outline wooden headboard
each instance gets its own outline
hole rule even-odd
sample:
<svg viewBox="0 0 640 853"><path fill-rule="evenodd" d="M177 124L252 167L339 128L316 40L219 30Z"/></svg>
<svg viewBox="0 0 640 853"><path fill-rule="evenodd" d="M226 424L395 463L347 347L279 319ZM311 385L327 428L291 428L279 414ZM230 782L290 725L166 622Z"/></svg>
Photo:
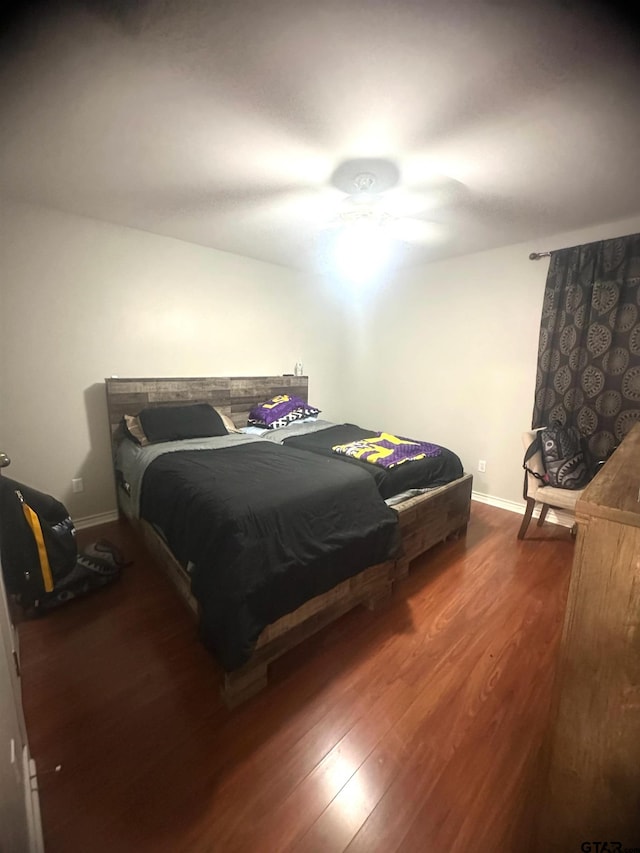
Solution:
<svg viewBox="0 0 640 853"><path fill-rule="evenodd" d="M207 402L231 418L238 427L246 426L249 411L255 405L278 394L290 394L298 396L308 402L308 376L283 375L279 376L248 377L141 378L109 378L105 379L108 413L112 440L119 427L123 414L136 415L145 407L187 403Z"/></svg>

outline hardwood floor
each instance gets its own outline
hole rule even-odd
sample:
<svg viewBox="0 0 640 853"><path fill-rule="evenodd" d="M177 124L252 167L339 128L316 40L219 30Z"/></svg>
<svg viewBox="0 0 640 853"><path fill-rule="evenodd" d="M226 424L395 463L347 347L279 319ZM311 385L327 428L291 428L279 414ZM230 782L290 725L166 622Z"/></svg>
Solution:
<svg viewBox="0 0 640 853"><path fill-rule="evenodd" d="M385 607L373 613L359 607L273 665L267 690L230 712L218 700L216 664L199 642L189 613L124 522L82 532L81 544L106 535L134 561L117 584L45 617L20 624L25 714L32 752L37 763L47 853L258 851L446 851L456 853L525 851L535 823L534 795L539 748L548 713L573 549L568 530L553 526L533 527L525 541L517 540L520 516L474 502L467 538L441 545L414 564Z"/></svg>

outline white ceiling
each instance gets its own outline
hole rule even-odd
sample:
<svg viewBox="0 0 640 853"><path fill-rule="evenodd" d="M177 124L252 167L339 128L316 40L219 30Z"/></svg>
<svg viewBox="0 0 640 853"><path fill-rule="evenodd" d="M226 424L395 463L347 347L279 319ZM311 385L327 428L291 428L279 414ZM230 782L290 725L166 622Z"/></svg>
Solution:
<svg viewBox="0 0 640 853"><path fill-rule="evenodd" d="M560 0L523 3L516 0L268 0L84 0L53 14L42 4L16 4L32 11L9 22L0 45L0 194L302 269L318 269L342 194L329 184L338 163L349 157L390 157L401 170L401 185L394 195L395 210L433 222L433 239L401 246L404 265L409 265L531 239L545 236L640 213L640 63L630 22L603 10L605 6Z"/></svg>

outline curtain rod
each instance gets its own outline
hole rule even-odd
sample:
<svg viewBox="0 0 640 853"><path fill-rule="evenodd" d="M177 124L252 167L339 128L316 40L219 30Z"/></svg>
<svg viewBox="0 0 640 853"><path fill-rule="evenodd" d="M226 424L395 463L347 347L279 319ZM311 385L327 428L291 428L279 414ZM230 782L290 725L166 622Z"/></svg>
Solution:
<svg viewBox="0 0 640 853"><path fill-rule="evenodd" d="M544 252L534 252L530 253L529 258L531 260L538 260L543 257L548 257L552 256L550 251L546 251Z"/></svg>

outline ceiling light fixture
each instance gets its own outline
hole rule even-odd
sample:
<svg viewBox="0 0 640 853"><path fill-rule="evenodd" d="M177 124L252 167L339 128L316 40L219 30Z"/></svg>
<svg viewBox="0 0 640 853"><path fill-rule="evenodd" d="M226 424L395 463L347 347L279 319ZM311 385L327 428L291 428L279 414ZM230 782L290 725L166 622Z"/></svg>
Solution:
<svg viewBox="0 0 640 853"><path fill-rule="evenodd" d="M403 251L405 244L431 241L438 230L433 223L415 218L416 209L414 200L408 216L403 211L406 207L406 194L400 188L400 170L392 160L384 159L360 158L342 162L331 176L330 184L344 194L330 226L334 229L333 262L341 277L359 283L379 278L387 271L394 254Z"/></svg>
<svg viewBox="0 0 640 853"><path fill-rule="evenodd" d="M364 172L355 176L353 183L355 192L348 196L342 201L341 208L338 215L341 222L345 225L350 225L367 223L373 226L384 226L393 219L385 210L382 196L377 192L376 179L373 174Z"/></svg>
<svg viewBox="0 0 640 853"><path fill-rule="evenodd" d="M385 212L379 184L376 175L371 171L363 170L349 176L351 193L342 201L339 217L344 227L336 237L334 249L334 262L340 277L356 284L365 284L380 276L386 268L391 256L394 241L384 227L392 218ZM383 184L383 188L393 185L397 179L394 173ZM344 176L343 187L348 188L347 180Z"/></svg>
<svg viewBox="0 0 640 853"><path fill-rule="evenodd" d="M358 195L368 197L372 195L376 184L376 179L375 175L369 172L364 172L355 176L353 183Z"/></svg>
<svg viewBox="0 0 640 853"><path fill-rule="evenodd" d="M386 270L392 254L393 240L386 230L370 219L362 218L353 222L337 234L334 245L334 264L340 278L360 285L368 283L377 278Z"/></svg>

